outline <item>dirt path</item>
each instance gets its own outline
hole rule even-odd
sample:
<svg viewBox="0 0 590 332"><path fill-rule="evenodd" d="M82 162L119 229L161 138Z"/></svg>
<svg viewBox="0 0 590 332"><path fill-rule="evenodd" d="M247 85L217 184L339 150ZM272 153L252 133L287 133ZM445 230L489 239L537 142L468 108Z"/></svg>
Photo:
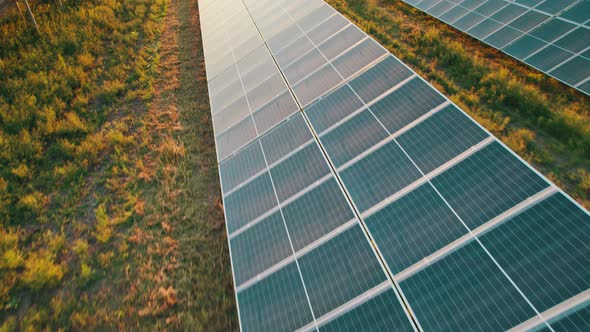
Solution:
<svg viewBox="0 0 590 332"><path fill-rule="evenodd" d="M202 49L197 0L170 0L161 43L159 72L155 85L156 98L150 110L146 121L148 153L143 161L142 177L147 181L145 197L145 215L142 225L138 225L136 233L148 249L138 272L141 283L135 287L140 317L139 324L147 328L222 331L237 330L237 317L223 215L217 204L220 198L220 192Z"/></svg>

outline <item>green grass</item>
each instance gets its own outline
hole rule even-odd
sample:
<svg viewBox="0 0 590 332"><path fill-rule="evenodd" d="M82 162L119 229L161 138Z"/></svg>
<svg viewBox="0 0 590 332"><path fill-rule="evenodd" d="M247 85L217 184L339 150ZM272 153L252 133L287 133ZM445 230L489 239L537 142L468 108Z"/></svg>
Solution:
<svg viewBox="0 0 590 332"><path fill-rule="evenodd" d="M231 330L237 327L234 298L222 213L218 208L219 190L200 40L196 0L91 0L81 2L65 1L63 10L52 4L37 3L34 8L42 35L36 36L30 24L12 12L0 19L0 192L0 330L151 330L156 329Z"/></svg>
<svg viewBox="0 0 590 332"><path fill-rule="evenodd" d="M590 208L590 119L590 98L573 89L462 33L398 0L328 0L329 3L374 37L394 54L424 77L521 156L547 176L587 208Z"/></svg>

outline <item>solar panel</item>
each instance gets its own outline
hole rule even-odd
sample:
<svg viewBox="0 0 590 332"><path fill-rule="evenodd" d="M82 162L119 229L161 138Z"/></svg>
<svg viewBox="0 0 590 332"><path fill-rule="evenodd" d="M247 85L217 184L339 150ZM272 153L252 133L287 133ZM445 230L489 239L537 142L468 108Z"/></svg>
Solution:
<svg viewBox="0 0 590 332"><path fill-rule="evenodd" d="M199 5L215 139L240 326L243 331L322 330L417 330L582 329L590 327L590 270L586 261L590 254L590 214L532 168L433 87L321 0L215 0L200 0ZM421 6L443 15L462 3L466 11L504 23L515 21L514 6L528 6L531 1L423 1ZM560 48L580 49L577 39L556 39ZM565 15L558 2L545 5L545 11ZM581 19L570 11L568 21Z"/></svg>
<svg viewBox="0 0 590 332"><path fill-rule="evenodd" d="M502 0L403 0L403 1L448 24L490 45L586 94L590 95L590 58L586 52L590 49L590 0L552 0L536 1Z"/></svg>

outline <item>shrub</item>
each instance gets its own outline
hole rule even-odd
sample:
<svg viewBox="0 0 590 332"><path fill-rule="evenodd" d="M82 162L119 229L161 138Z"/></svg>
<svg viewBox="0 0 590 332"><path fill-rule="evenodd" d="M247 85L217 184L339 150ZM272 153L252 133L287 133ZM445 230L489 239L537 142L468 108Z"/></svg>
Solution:
<svg viewBox="0 0 590 332"><path fill-rule="evenodd" d="M40 192L33 192L22 197L19 201L17 206L21 209L32 213L37 214L41 213L44 209L46 205L48 200L46 196L45 196Z"/></svg>
<svg viewBox="0 0 590 332"><path fill-rule="evenodd" d="M33 290L38 290L47 287L55 287L61 280L65 273L64 267L55 263L54 259L48 251L33 252L27 259L25 263L25 271L23 272L21 280L24 286Z"/></svg>
<svg viewBox="0 0 590 332"><path fill-rule="evenodd" d="M108 242L110 238L112 233L112 229L110 224L110 220L107 214L106 209L104 204L100 204L95 210L96 221L95 230L95 238L100 242L104 243Z"/></svg>

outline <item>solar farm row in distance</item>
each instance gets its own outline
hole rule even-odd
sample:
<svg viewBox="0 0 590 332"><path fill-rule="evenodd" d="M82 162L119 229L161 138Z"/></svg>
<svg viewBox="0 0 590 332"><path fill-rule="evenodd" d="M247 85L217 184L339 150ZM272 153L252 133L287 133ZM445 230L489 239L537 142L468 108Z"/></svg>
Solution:
<svg viewBox="0 0 590 332"><path fill-rule="evenodd" d="M582 329L590 327L590 272L587 262L590 252L590 215L511 152L433 88L324 2L311 0L287 1L201 1L200 6L203 37L224 204L241 327L243 331L286 330L431 330Z"/></svg>
<svg viewBox="0 0 590 332"><path fill-rule="evenodd" d="M590 0L401 0L450 25L559 80L585 93L590 95Z"/></svg>

